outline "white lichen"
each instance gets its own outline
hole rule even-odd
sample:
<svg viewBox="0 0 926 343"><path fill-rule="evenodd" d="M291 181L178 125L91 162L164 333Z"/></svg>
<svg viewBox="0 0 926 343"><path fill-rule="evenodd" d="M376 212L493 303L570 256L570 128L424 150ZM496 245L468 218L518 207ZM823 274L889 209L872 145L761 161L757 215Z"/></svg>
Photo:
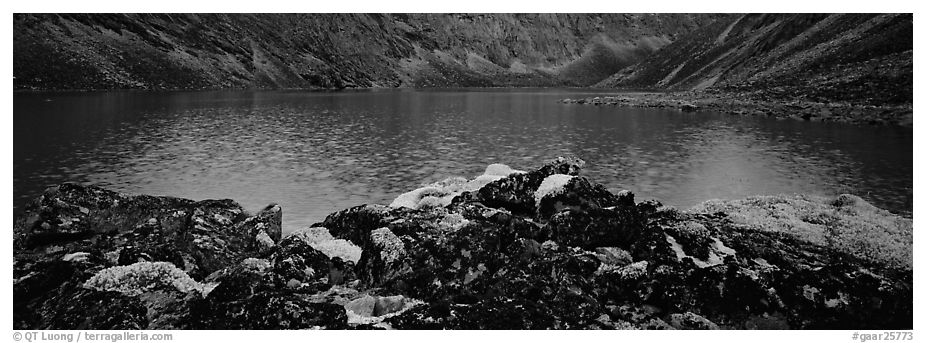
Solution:
<svg viewBox="0 0 926 343"><path fill-rule="evenodd" d="M504 177L508 176L512 174L521 174L525 171L517 170L513 169L508 166L504 164L495 164L491 164L487 166L485 171L484 171L483 175L490 176L499 176Z"/></svg>
<svg viewBox="0 0 926 343"><path fill-rule="evenodd" d="M160 290L174 290L186 293L197 292L206 296L216 285L200 283L190 277L187 273L168 262L139 262L126 266L117 266L104 269L98 272L84 283L83 287L90 289L102 291L113 291L132 296L136 296L149 292Z"/></svg>
<svg viewBox="0 0 926 343"><path fill-rule="evenodd" d="M465 219L461 214L453 213L448 213L442 217L438 224L439 224L441 228L449 229L452 231L458 230L469 223L469 220Z"/></svg>
<svg viewBox="0 0 926 343"><path fill-rule="evenodd" d="M449 197L452 193L440 187L429 185L399 195L389 206L395 208L403 207L415 209L428 206L435 207L439 205L442 201L441 199Z"/></svg>
<svg viewBox="0 0 926 343"><path fill-rule="evenodd" d="M62 257L62 261L71 262L82 262L87 261L90 256L90 253L84 252L77 252L73 253L67 254Z"/></svg>
<svg viewBox="0 0 926 343"><path fill-rule="evenodd" d="M744 199L727 201L713 200L705 202L688 210L693 213L704 213L725 212L734 223L757 230L788 233L806 241L826 246L866 259L883 263L900 268L912 269L912 252L913 248L912 219L899 216L873 206L857 196L844 194L834 198L829 198L805 195L756 196Z"/></svg>
<svg viewBox="0 0 926 343"><path fill-rule="evenodd" d="M596 257L604 264L618 265L622 266L632 262L633 259L631 254L627 251L623 249L616 247L599 247L595 249Z"/></svg>
<svg viewBox="0 0 926 343"><path fill-rule="evenodd" d="M356 264L359 260L362 252L362 249L349 241L341 239L331 239L333 240L319 241L321 242L310 243L310 246L324 254L330 258L338 257L345 261L350 261Z"/></svg>
<svg viewBox="0 0 926 343"><path fill-rule="evenodd" d="M270 248L274 246L276 244L273 240L265 231L261 230L262 231L259 231L255 238L255 239L261 247L266 248Z"/></svg>
<svg viewBox="0 0 926 343"><path fill-rule="evenodd" d="M389 206L393 208L405 207L415 209L437 207L444 207L450 204L453 198L465 192L471 192L476 191L490 183L513 174L524 173L523 171L515 170L503 164L493 164L488 166L483 174L473 179L469 180L459 177L453 177L421 187L411 191L399 195Z"/></svg>
<svg viewBox="0 0 926 343"><path fill-rule="evenodd" d="M345 261L349 261L356 263L359 261L362 249L351 242L343 239L335 239L325 227L312 227L297 230L289 234L288 237L296 238L305 241L313 248L321 252L330 258L338 257Z"/></svg>
<svg viewBox="0 0 926 343"><path fill-rule="evenodd" d="M245 258L240 264L243 268L260 273L264 273L271 268L271 264L268 260L264 259L252 258Z"/></svg>
<svg viewBox="0 0 926 343"><path fill-rule="evenodd" d="M330 233L327 228L321 227L310 227L306 228L299 229L290 233L287 237L297 237L302 240L310 244L316 242L331 240L335 239Z"/></svg>
<svg viewBox="0 0 926 343"><path fill-rule="evenodd" d="M616 271L622 279L630 280L639 278L645 275L647 271L648 265L648 261L641 261L632 263L623 267L618 268Z"/></svg>
<svg viewBox="0 0 926 343"><path fill-rule="evenodd" d="M541 200L545 197L559 194L563 192L564 188L574 177L574 176L562 174L553 174L544 179L534 194L535 202L539 206Z"/></svg>
<svg viewBox="0 0 926 343"><path fill-rule="evenodd" d="M545 240L541 245L541 249L547 251L555 251L559 249L559 245L554 241L550 240Z"/></svg>
<svg viewBox="0 0 926 343"><path fill-rule="evenodd" d="M398 237L387 228L383 227L372 231L370 233L373 244L379 249L382 260L388 264L400 260L405 254L404 244L399 237Z"/></svg>
<svg viewBox="0 0 926 343"><path fill-rule="evenodd" d="M403 305L401 309L378 316L372 316L373 306L375 306L376 298L368 295L359 298L345 305L347 317L347 322L352 325L369 324L387 329L392 328L387 325L382 325L384 320L396 316L400 315L406 311L417 306L424 304L421 300L403 297ZM353 312L357 311L361 313Z"/></svg>
<svg viewBox="0 0 926 343"><path fill-rule="evenodd" d="M683 313L674 313L669 316L669 322L675 329L703 329L716 330L720 328L714 323L700 315L690 312L685 312Z"/></svg>

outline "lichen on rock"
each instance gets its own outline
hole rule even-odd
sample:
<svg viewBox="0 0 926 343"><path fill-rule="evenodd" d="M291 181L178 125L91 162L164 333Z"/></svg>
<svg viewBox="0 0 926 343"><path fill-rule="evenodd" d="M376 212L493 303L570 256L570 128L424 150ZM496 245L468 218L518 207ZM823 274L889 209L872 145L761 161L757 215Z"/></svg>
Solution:
<svg viewBox="0 0 926 343"><path fill-rule="evenodd" d="M553 174L543 179L543 180L535 192L534 197L536 203L539 204L541 199L550 195L555 195L563 191L563 189L574 176L561 174Z"/></svg>
<svg viewBox="0 0 926 343"><path fill-rule="evenodd" d="M351 242L347 240L334 238L325 227L311 227L295 231L288 236L297 239L301 239L317 250L331 258L339 258L345 261L358 262L360 258L362 250Z"/></svg>
<svg viewBox="0 0 926 343"><path fill-rule="evenodd" d="M743 329L766 328L813 329L908 329L912 327L912 223L850 196L827 199L808 197L754 197L739 201L713 202L682 212L649 200L636 202L631 192L612 193L605 187L581 176L582 160L561 158L522 173L499 165L489 167L479 183L460 179L441 184L448 192L432 199L437 206L405 206L361 205L330 214L323 222L279 238L275 229L282 212L276 205L250 216L231 200L199 201L119 194L91 187L63 185L46 193L15 223L14 266L14 328L68 328L87 322L93 329L345 329ZM108 296L128 310L122 314L108 306L86 305ZM897 247L868 240L888 237ZM75 303L100 312L84 314Z"/></svg>
<svg viewBox="0 0 926 343"><path fill-rule="evenodd" d="M713 200L705 202L692 208L688 212L697 213L724 212L734 223L763 231L787 233L813 243L829 246L835 249L872 260L902 268L912 268L912 219L902 217L875 207L857 196L844 194L834 198L800 195L755 196L740 200L721 201Z"/></svg>
<svg viewBox="0 0 926 343"><path fill-rule="evenodd" d="M400 260L405 254L404 243L396 235L391 232L388 228L384 227L371 231L371 238L374 245L378 248L380 256L385 263L390 263Z"/></svg>
<svg viewBox="0 0 926 343"><path fill-rule="evenodd" d="M414 209L425 208L444 207L448 205L452 202L453 198L465 192L471 192L476 191L488 184L513 174L520 174L525 172L512 169L506 165L500 164L493 164L488 166L483 174L470 180L459 177L453 177L427 185L400 195L390 205L390 207L397 208L402 207Z"/></svg>
<svg viewBox="0 0 926 343"><path fill-rule="evenodd" d="M85 288L101 291L113 291L132 296L136 296L151 291L168 289L186 293L196 292L204 296L208 294L215 285L203 284L198 282L169 262L139 262L131 265L111 267L100 271L84 283Z"/></svg>

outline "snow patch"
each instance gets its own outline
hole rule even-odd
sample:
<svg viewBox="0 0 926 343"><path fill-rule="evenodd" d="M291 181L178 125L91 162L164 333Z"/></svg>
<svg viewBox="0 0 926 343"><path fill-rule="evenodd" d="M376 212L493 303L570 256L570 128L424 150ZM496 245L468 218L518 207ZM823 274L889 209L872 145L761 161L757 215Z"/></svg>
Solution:
<svg viewBox="0 0 926 343"><path fill-rule="evenodd" d="M657 87L663 87L669 83L672 79L674 79L678 72L684 68L687 63L688 62L685 62L679 65L673 70L664 78L658 82L656 83Z"/></svg>
<svg viewBox="0 0 926 343"><path fill-rule="evenodd" d="M719 45L724 43L729 34L732 30L745 16L741 16L725 28L725 30L721 32L718 36L715 41L715 43Z"/></svg>

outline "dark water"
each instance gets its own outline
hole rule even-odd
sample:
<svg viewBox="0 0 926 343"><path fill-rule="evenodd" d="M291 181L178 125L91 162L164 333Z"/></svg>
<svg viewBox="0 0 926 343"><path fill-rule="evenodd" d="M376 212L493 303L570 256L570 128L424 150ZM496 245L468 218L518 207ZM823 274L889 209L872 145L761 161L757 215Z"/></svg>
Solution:
<svg viewBox="0 0 926 343"><path fill-rule="evenodd" d="M322 220L327 213L364 203L389 203L396 195L426 183L452 176L476 177L489 163L504 163L524 170L561 154L576 154L588 162L585 174L613 190L630 189L641 199L653 198L684 208L712 198L739 198L759 194L800 193L831 195L848 192L862 196L878 206L908 215L912 210L912 129L828 124L698 113L560 104L556 99L601 94L575 90L479 90L427 91L391 90L351 92L202 92L20 93L14 94L14 204L19 208L48 186L68 181L97 185L124 192L169 195L195 199L230 198L253 210L275 201L284 207L284 230L288 231Z"/></svg>

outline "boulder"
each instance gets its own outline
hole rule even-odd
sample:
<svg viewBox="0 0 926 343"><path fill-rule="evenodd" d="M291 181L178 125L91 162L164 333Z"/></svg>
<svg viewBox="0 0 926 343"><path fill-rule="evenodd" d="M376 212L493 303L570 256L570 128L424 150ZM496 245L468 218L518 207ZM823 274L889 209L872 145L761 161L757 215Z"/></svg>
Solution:
<svg viewBox="0 0 926 343"><path fill-rule="evenodd" d="M289 237L281 242L278 250L271 255L270 260L273 267L273 272L288 280L294 279L300 282L309 283L323 278L327 278L329 271L330 258L326 255L313 248L310 244L303 240L293 237Z"/></svg>
<svg viewBox="0 0 926 343"><path fill-rule="evenodd" d="M280 206L276 204L271 204L266 207L255 215L240 222L234 230L248 238L247 244L250 249L263 253L270 251L282 238L282 210Z"/></svg>
<svg viewBox="0 0 926 343"><path fill-rule="evenodd" d="M699 108L698 106L691 103L683 103L679 105L679 109L683 111L684 112L694 112L700 109Z"/></svg>
<svg viewBox="0 0 926 343"><path fill-rule="evenodd" d="M633 194L629 192L625 192L618 195L613 194L600 184L591 184L588 179L582 177L573 177L563 187L554 192L547 194L540 198L537 204L538 216L542 218L548 218L554 214L561 212L567 209L574 211L585 211L589 209L612 208L619 206L623 208L634 206Z"/></svg>
<svg viewBox="0 0 926 343"><path fill-rule="evenodd" d="M577 158L564 158L560 157L535 170L524 173L514 174L490 183L477 191L474 200L478 201L489 207L504 209L521 214L533 214L536 210L535 194L541 184L547 177L556 174L575 176L580 172L585 162Z"/></svg>
<svg viewBox="0 0 926 343"><path fill-rule="evenodd" d="M194 201L163 197L133 196L69 184L50 189L26 209L14 224L14 327L18 329L345 329L910 329L912 325L912 222L876 208L857 197L846 195L830 200L772 197L708 203L688 211L678 211L651 200L637 202L628 190L616 194L580 175L582 160L560 158L528 172L490 166L480 183L465 182L471 189L449 192L434 206L358 206L328 215L324 222L282 237L281 209L273 204L251 217L231 200ZM865 237L890 238L891 244L865 243Z"/></svg>
<svg viewBox="0 0 926 343"><path fill-rule="evenodd" d="M289 274L295 271L299 272L298 268L289 268L293 266L289 261L279 265L266 260L250 259L222 271L212 278L217 285L203 299L192 302L191 313L193 327L203 329L306 329L319 328L342 329L347 327L347 317L343 306L319 299L313 299L310 295L326 289L320 283L306 284L299 282L296 288L287 286L289 280L298 280L307 276ZM293 256L305 251L300 249L293 249Z"/></svg>

